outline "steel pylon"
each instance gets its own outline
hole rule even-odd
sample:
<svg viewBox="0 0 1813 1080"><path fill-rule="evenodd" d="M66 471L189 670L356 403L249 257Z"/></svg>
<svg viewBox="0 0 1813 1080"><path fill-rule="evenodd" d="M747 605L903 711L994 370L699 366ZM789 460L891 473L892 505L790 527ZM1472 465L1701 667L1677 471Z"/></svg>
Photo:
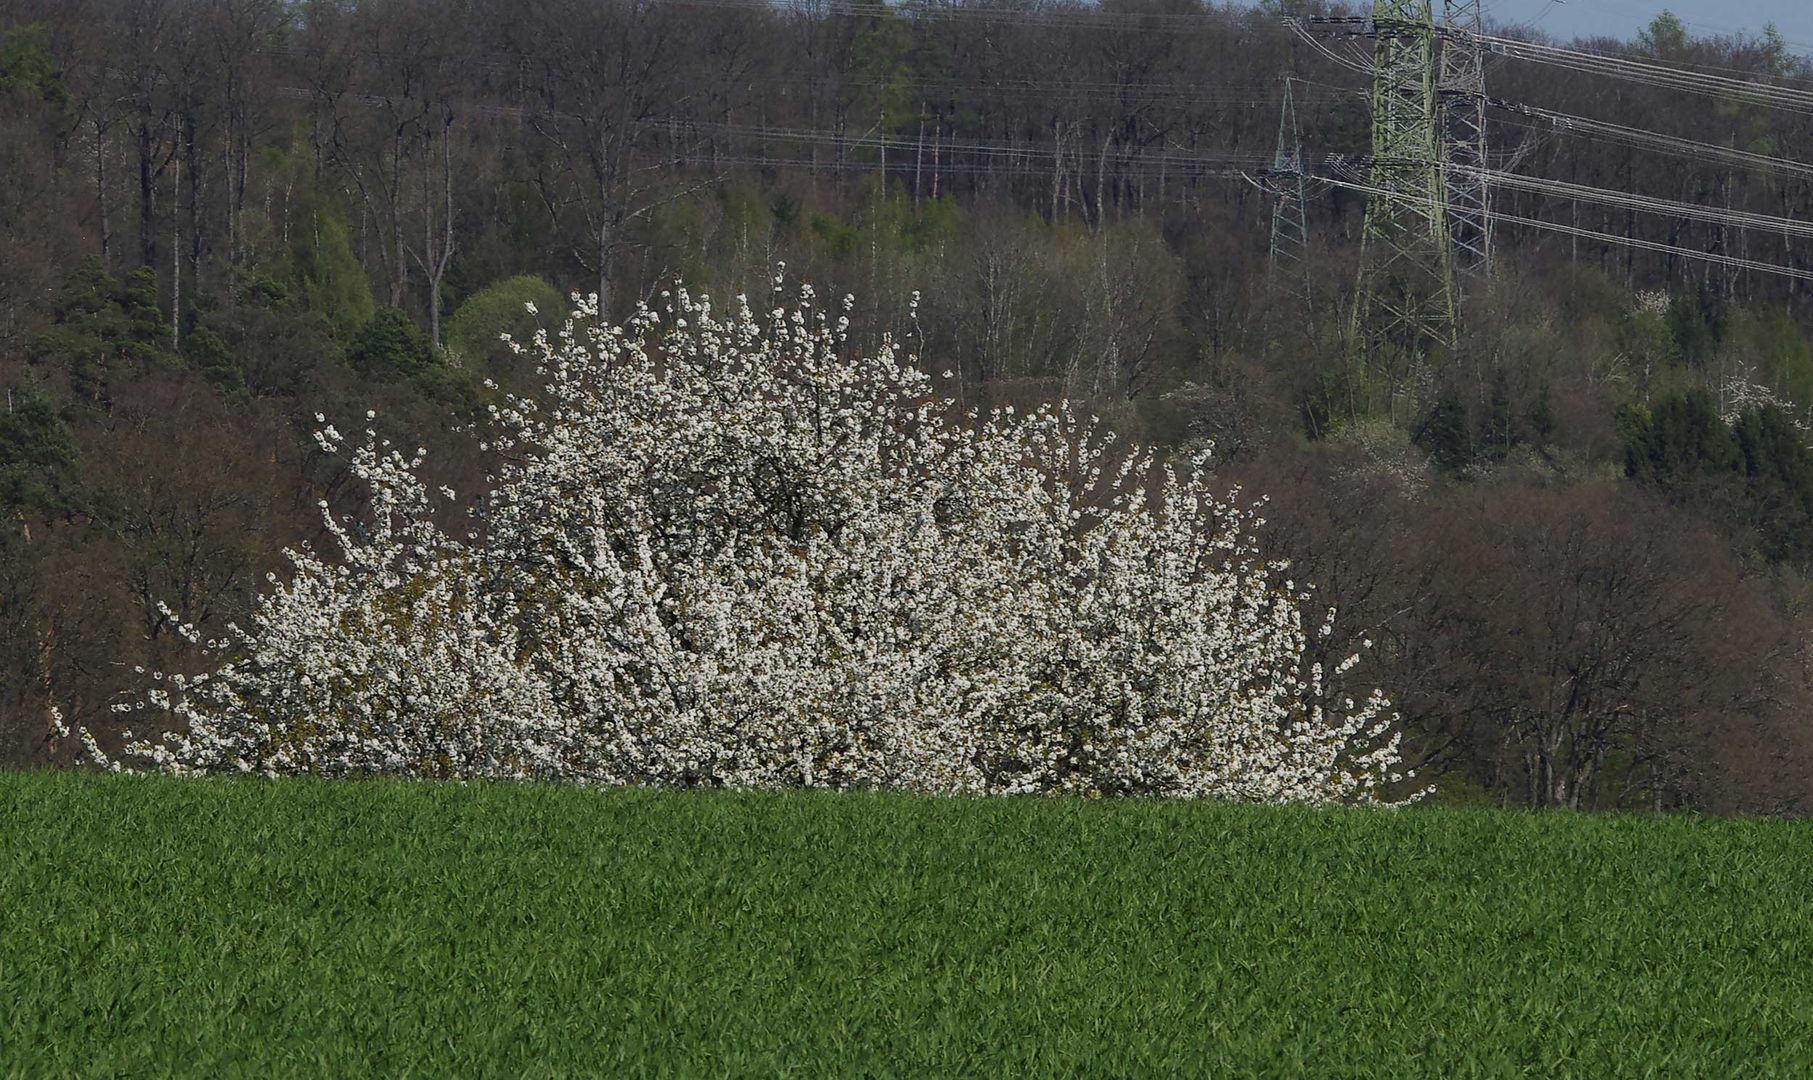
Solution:
<svg viewBox="0 0 1813 1080"><path fill-rule="evenodd" d="M1456 270L1463 275L1489 275L1493 256L1490 192L1484 171L1487 165L1486 104L1481 0L1445 0L1438 94L1444 113L1446 142L1445 171L1452 240Z"/></svg>
<svg viewBox="0 0 1813 1080"><path fill-rule="evenodd" d="M1296 298L1307 314L1310 300L1308 273L1307 183L1292 80L1284 79L1283 98L1276 147L1266 186L1273 199L1270 247L1270 268L1274 281Z"/></svg>
<svg viewBox="0 0 1813 1080"><path fill-rule="evenodd" d="M1444 115L1437 96L1437 34L1431 0L1374 0L1375 72L1372 94L1372 150L1356 307L1356 338L1368 357L1388 348L1421 352L1454 344L1456 328L1456 288L1442 163Z"/></svg>

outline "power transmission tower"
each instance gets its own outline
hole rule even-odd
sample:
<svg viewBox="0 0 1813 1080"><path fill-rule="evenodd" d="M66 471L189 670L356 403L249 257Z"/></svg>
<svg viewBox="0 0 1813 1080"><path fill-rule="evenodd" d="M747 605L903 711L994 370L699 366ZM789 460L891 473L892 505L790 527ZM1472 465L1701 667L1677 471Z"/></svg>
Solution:
<svg viewBox="0 0 1813 1080"><path fill-rule="evenodd" d="M1493 253L1490 193L1484 171L1487 165L1486 106L1481 0L1444 0L1444 36L1441 50L1438 95L1445 112L1446 152L1445 156L1450 226L1456 270L1463 275L1489 275Z"/></svg>
<svg viewBox="0 0 1813 1080"><path fill-rule="evenodd" d="M1436 29L1431 0L1374 0L1372 33L1376 36L1374 87L1372 91L1372 155L1355 315L1357 343L1369 359L1386 350L1417 353L1454 344L1456 319L1454 267L1442 165L1442 115L1436 92Z"/></svg>
<svg viewBox="0 0 1813 1080"><path fill-rule="evenodd" d="M1275 152L1266 186L1273 198L1270 249L1270 268L1275 283L1283 285L1300 303L1303 315L1308 313L1310 298L1307 255L1306 177L1292 81L1288 76L1284 82L1283 100Z"/></svg>

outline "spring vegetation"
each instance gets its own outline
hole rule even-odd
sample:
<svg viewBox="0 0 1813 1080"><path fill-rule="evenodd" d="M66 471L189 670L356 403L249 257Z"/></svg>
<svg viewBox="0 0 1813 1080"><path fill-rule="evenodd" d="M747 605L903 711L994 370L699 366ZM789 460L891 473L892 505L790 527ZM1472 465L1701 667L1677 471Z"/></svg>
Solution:
<svg viewBox="0 0 1813 1080"><path fill-rule="evenodd" d="M11 765L60 765L94 757L175 767L653 779L690 785L897 782L934 790L1142 791L1290 798L1411 797L1508 806L1798 812L1813 793L1806 574L1813 561L1812 359L1804 284L1710 270L1665 256L1503 232L1498 275L1470 288L1459 347L1420 367L1355 366L1345 339L1362 201L1335 190L1313 198L1310 277L1299 289L1266 274L1268 201L1225 164L1270 159L1280 72L1307 72L1300 108L1311 152L1363 152L1368 120L1354 81L1297 53L1274 11L1137 0L1029 17L943 18L795 6L491 2L208 0L15 0L0 14L0 752ZM1536 173L1761 211L1804 207L1805 176L1761 177L1507 124L1504 141ZM1759 151L1813 143L1807 117L1629 89L1619 119ZM811 340L834 337L850 457L797 407L819 344L790 351L771 280L780 264L821 298L802 307ZM1664 17L1626 45L1659 58L1779 76L1807 73L1779 39L1697 40ZM643 303L664 320L634 383L579 371L559 332L576 295L598 297L576 334L638 334ZM1791 241L1621 214L1583 226L1802 265ZM1604 88L1505 65L1494 92L1592 114ZM686 378L658 358L747 331L739 361ZM774 391L694 427L717 369ZM628 463L686 498L607 495ZM734 442L737 490L685 472ZM859 615L812 591L834 581L873 601ZM1044 571L1089 560L1115 590ZM563 449L603 430L627 435L593 457ZM1168 560L1177 573L1150 581L1133 568ZM1188 744L1210 714L1220 746Z"/></svg>
<svg viewBox="0 0 1813 1080"><path fill-rule="evenodd" d="M1220 501L1200 458L1179 467L1114 439L1066 405L963 413L888 341L867 357L848 351L850 297L834 322L805 285L794 303L758 316L745 296L725 315L681 289L664 314L643 308L624 326L599 325L590 299L554 336L537 331L534 367L546 393L491 407L499 470L475 499L421 481L425 450L408 456L368 429L350 464L371 495L365 514L341 519L322 501L336 557L291 550L293 569L227 637L209 641L190 623L175 628L194 645L226 656L215 670L150 673L154 687L116 712L179 721L174 730L128 742L122 755L171 771L531 779L662 786L892 788L943 793L1157 795L1277 802L1373 801L1382 788L1409 782L1383 694L1330 703L1323 666L1310 655L1296 584L1253 551L1258 517ZM316 436L324 452L339 453L345 437L331 423ZM123 769L81 728L89 760ZM464 506L463 540L436 520Z"/></svg>
<svg viewBox="0 0 1813 1080"><path fill-rule="evenodd" d="M1684 816L1558 815L1446 809L1393 813L1158 800L920 798L883 793L685 792L544 785L68 776L0 773L0 1065L23 1075L731 1075L1648 1076L1802 1076L1807 1061L1812 835L1797 823Z"/></svg>
<svg viewBox="0 0 1813 1080"><path fill-rule="evenodd" d="M1354 350L1350 312L1363 201L1337 189L1313 193L1305 275L1268 273L1269 199L1237 174L1270 162L1281 73L1292 71L1311 155L1367 151L1365 87L1295 45L1277 15L1345 10L1309 0L1222 7L1191 0L959 5L568 0L0 0L0 766L0 1075L759 1075L801 1071L946 1075L1786 1075L1807 1071L1812 836L1792 821L1813 799L1813 340L1805 281L1719 271L1661 254L1502 230L1496 274L1468 284L1459 343L1432 356ZM1813 172L1761 176L1574 135L1518 113L1494 137L1530 173L1756 213L1804 214ZM1762 155L1813 144L1813 116L1620 88L1618 120ZM1810 269L1795 241L1504 193L1502 207L1592 231ZM1813 77L1779 38L1697 40L1664 15L1620 49L1764 77ZM1493 93L1583 115L1614 99L1604 85L1503 63Z"/></svg>

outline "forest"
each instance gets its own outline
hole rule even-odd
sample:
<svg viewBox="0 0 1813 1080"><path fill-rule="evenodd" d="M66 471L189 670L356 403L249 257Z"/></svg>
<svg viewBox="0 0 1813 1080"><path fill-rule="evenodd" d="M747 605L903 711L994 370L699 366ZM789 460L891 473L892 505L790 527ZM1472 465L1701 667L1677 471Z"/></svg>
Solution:
<svg viewBox="0 0 1813 1080"><path fill-rule="evenodd" d="M1405 756L1450 804L1794 815L1813 808L1813 289L1813 253L1793 230L1733 227L1737 215L1799 218L1813 209L1813 167L1765 166L1813 140L1813 114L1495 57L1487 71L1493 163L1510 172L1720 210L1718 215L1657 214L1508 185L1493 196L1505 217L1567 224L1575 234L1502 223L1492 273L1467 280L1457 344L1376 394L1356 385L1347 357L1366 196L1333 184L1311 186L1302 274L1279 274L1270 257L1274 197L1259 180L1275 160L1287 77L1310 158L1357 158L1369 149L1370 101L1351 40L1307 40L1284 21L1351 14L1315 0L1224 6L1192 0L979 0L891 5L821 0L0 0L0 723L0 765L41 767L75 760L55 716L119 740L121 696L190 653L185 625L211 638L244 617L290 549L324 542L318 502L355 510L362 493L312 435L327 420L435 449L429 471L462 491L487 473L477 422L536 376L499 338L557 327L575 292L619 318L679 287L724 298L762 292L780 268L827 296L854 295L852 339L906 341L967 405L1079 401L1122 434L1179 455L1211 448L1218 481L1268 501L1263 546L1340 615L1325 657L1364 651L1351 692L1384 688L1403 723ZM1813 85L1813 64L1775 36L1699 39L1663 13L1631 40L1575 43L1582 48L1788 85ZM1731 151L1669 153L1625 128Z"/></svg>

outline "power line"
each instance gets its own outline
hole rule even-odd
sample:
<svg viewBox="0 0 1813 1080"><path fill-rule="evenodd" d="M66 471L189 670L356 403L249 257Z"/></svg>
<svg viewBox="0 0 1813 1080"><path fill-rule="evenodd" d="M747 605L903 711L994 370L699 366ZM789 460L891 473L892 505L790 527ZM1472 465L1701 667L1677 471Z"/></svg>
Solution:
<svg viewBox="0 0 1813 1080"><path fill-rule="evenodd" d="M896 4L863 0L801 0L773 5L754 5L738 0L670 0L669 6L683 10L687 8L759 10L765 7L780 14L808 18L836 15L914 21L975 22L1046 24L1100 28L1186 28L1226 22L1227 17L1217 9L1207 8L1194 12L1136 12L1106 11L1077 4L1054 4L1011 8L980 4L917 2Z"/></svg>
<svg viewBox="0 0 1813 1080"><path fill-rule="evenodd" d="M1813 222L1778 216L1650 197L1544 178L1528 177L1497 170L1476 170L1481 178L1494 186L1627 209L1645 213L1667 215L1677 218L1813 239Z"/></svg>
<svg viewBox="0 0 1813 1080"><path fill-rule="evenodd" d="M871 133L853 134L815 129L787 128L727 123L704 123L675 119L653 118L639 123L656 131L670 128L690 134L718 134L767 142L798 143L884 150L915 150L929 145L922 137ZM1110 155L1135 159L1144 164L1159 166L1172 165L1239 166L1268 162L1269 158L1250 153L1155 152L1139 150L1130 154ZM1018 144L946 140L939 143L941 153L974 155L982 158L1051 157L1059 153L1055 148L1032 143Z"/></svg>
<svg viewBox="0 0 1813 1080"><path fill-rule="evenodd" d="M1804 115L1813 115L1813 91L1763 82L1695 71L1623 57L1491 35L1481 35L1480 40L1492 51L1509 57L1706 96L1724 98Z"/></svg>
<svg viewBox="0 0 1813 1080"><path fill-rule="evenodd" d="M1545 121L1546 125L1540 129L1578 137L1589 136L1635 149L1646 149L1696 160L1712 159L1762 172L1778 172L1813 178L1813 164L1633 127L1626 125L1544 109L1520 103L1490 99L1487 104L1503 111ZM1534 125L1518 123L1501 118L1501 122L1512 123L1516 126L1535 129Z"/></svg>
<svg viewBox="0 0 1813 1080"><path fill-rule="evenodd" d="M813 160L809 158L759 155L721 155L712 158L715 166L736 166L753 168L794 169L807 171L860 173L879 171L876 161L836 160ZM1182 165L1176 170L1161 170L1143 166L1122 170L1117 174L1121 179L1183 181L1193 179L1204 179L1234 181L1249 180L1259 161L1243 167L1233 164ZM1001 175L1049 178L1051 171L1051 164L1034 161L1004 161L990 167L993 172ZM904 166L889 165L890 172L898 173Z"/></svg>
<svg viewBox="0 0 1813 1080"><path fill-rule="evenodd" d="M1325 58L1338 65L1351 71L1371 77L1375 70L1372 58L1363 58L1344 56L1336 51L1323 41L1321 37L1309 31L1301 20L1287 17L1284 22L1299 39L1310 46Z"/></svg>
<svg viewBox="0 0 1813 1080"><path fill-rule="evenodd" d="M1813 270L1791 267L1712 252L1703 252L1639 238L1623 236L1510 214L1499 213L1494 215L1497 221L1603 242L1708 262L1736 269L1749 270L1813 282ZM1332 185L1387 199L1402 198L1392 191L1359 181L1332 176L1320 176L1319 180Z"/></svg>
<svg viewBox="0 0 1813 1080"><path fill-rule="evenodd" d="M1498 220L1587 239L1707 262L1733 269L1747 270L1805 281L1813 281L1813 270L1804 269L1726 255L1722 253L1698 251L1634 237L1629 237L1508 214L1499 214Z"/></svg>

